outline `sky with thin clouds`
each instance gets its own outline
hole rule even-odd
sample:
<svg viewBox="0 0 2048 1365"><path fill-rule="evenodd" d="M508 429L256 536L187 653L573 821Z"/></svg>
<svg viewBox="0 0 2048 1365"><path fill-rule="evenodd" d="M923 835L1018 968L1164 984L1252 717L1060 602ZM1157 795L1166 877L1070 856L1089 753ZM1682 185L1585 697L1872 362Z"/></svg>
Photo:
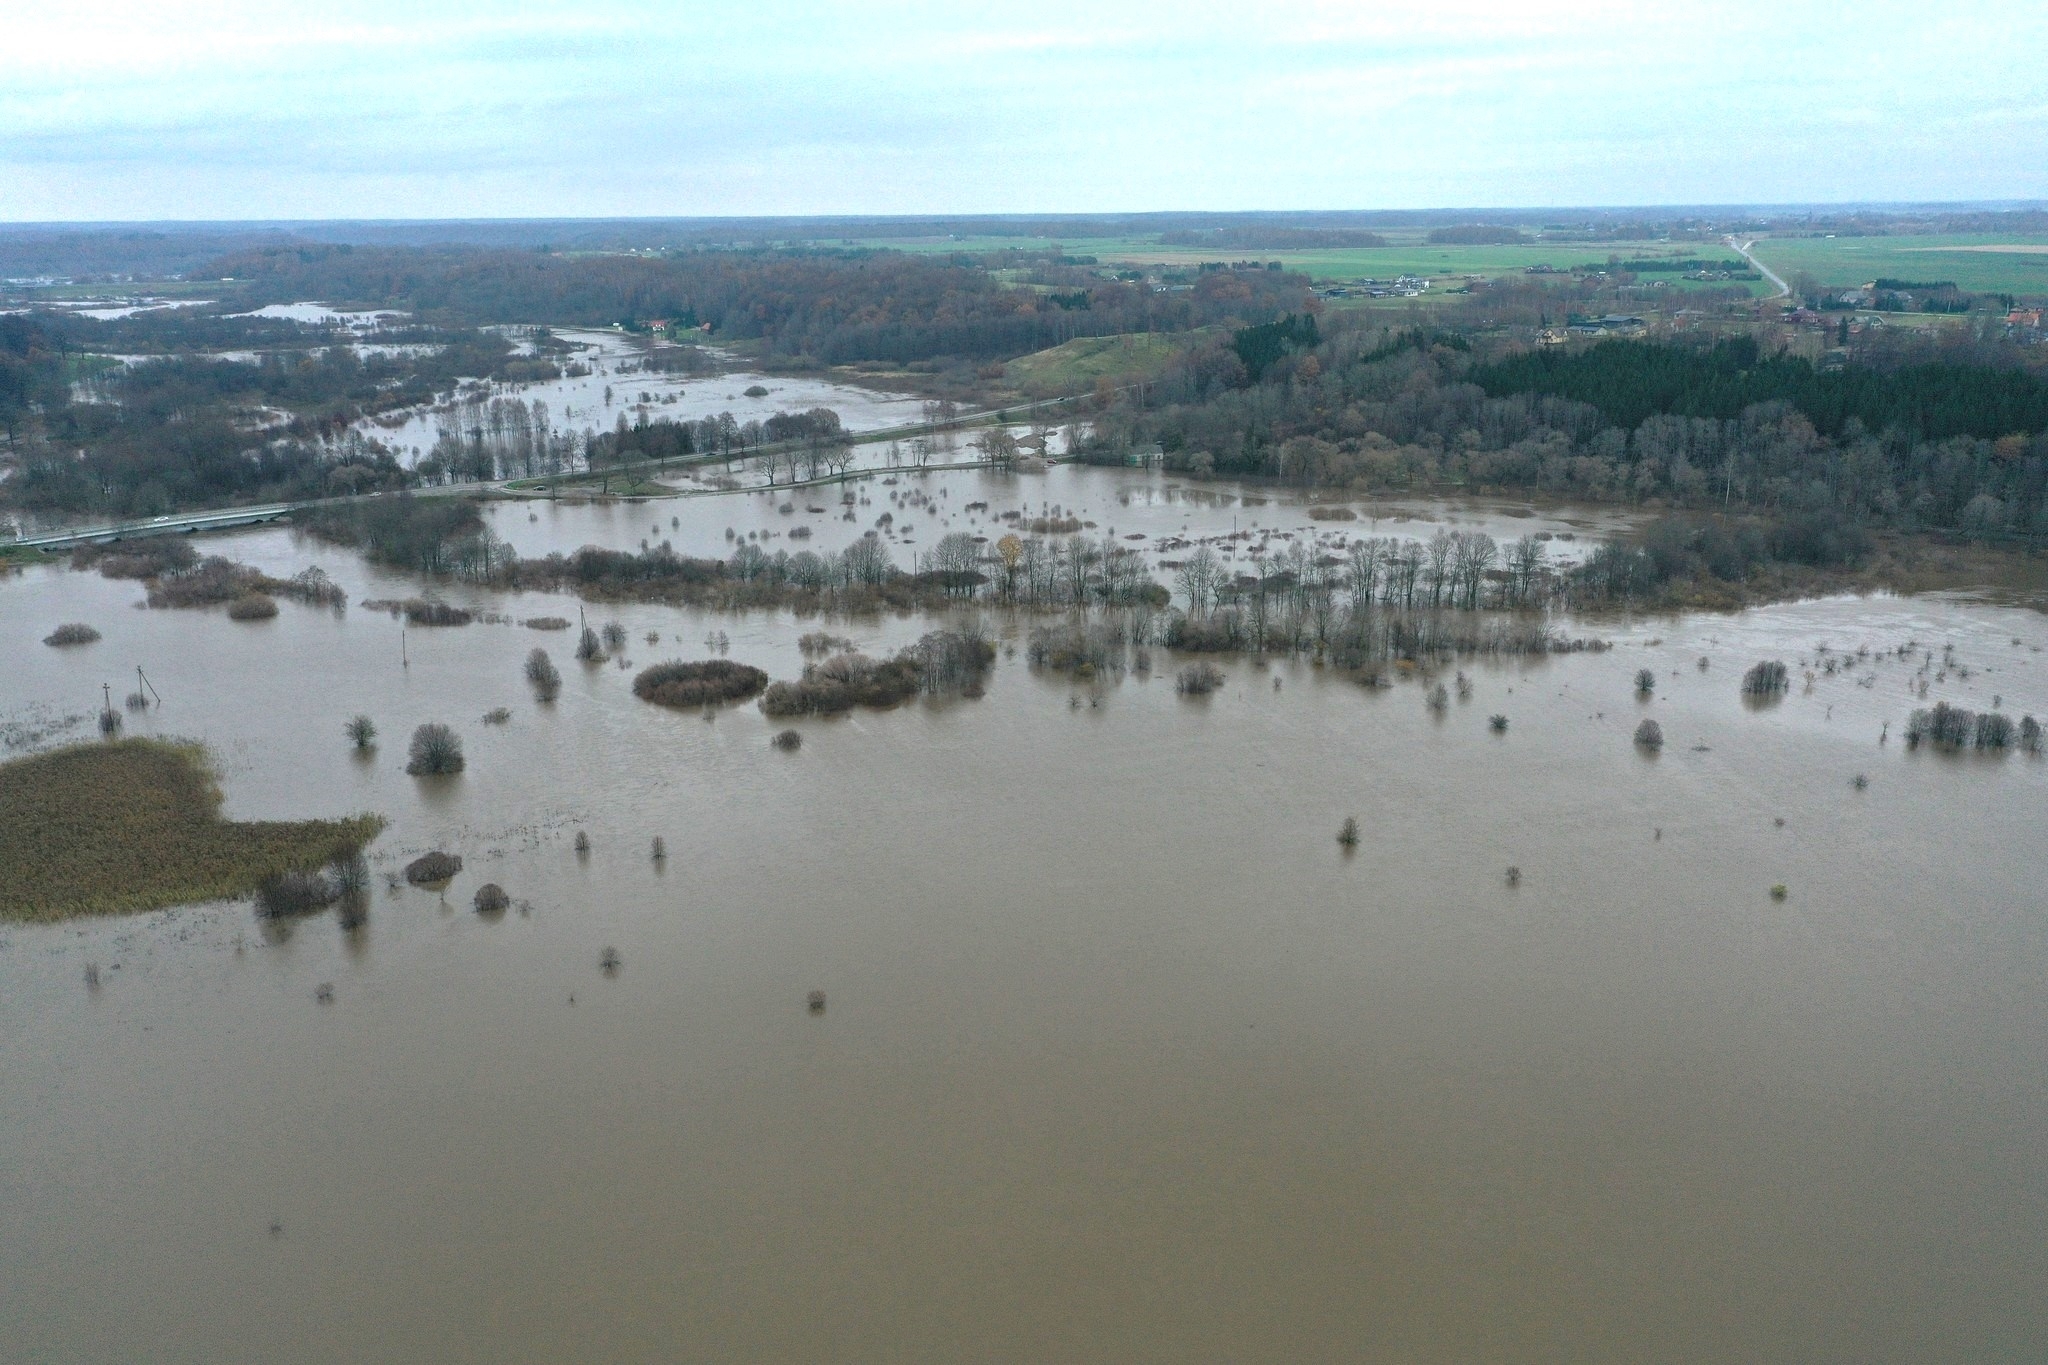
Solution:
<svg viewBox="0 0 2048 1365"><path fill-rule="evenodd" d="M5 0L0 23L0 220L389 218L1063 212L2048 199L2048 0L1871 0L1658 4L1584 0L1207 3L1203 0L1009 3L652 3L222 0Z"/></svg>

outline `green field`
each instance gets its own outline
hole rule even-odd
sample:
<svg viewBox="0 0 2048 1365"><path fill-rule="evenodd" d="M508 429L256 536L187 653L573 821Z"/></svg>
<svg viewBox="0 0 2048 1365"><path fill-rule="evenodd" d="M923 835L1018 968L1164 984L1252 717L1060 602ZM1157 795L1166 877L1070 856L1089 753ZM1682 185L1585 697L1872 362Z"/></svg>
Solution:
<svg viewBox="0 0 2048 1365"><path fill-rule="evenodd" d="M1155 376L1194 339L1197 333L1137 334L1082 338L1010 361L1005 367L1004 381L1030 396L1068 395L1088 392L1098 379L1106 377L1118 383Z"/></svg>
<svg viewBox="0 0 2048 1365"><path fill-rule="evenodd" d="M1521 245L1471 246L1430 244L1421 232L1389 232L1387 247L1312 249L1217 250L1161 245L1153 236L1060 239L1056 244L1069 255L1092 256L1105 265L1155 266L1189 268L1208 262L1279 261L1288 268L1305 272L1319 283L1340 283L1363 278L1389 279L1406 274L1431 278L1433 293L1470 275L1487 277L1517 273L1537 264L1559 268L1645 258L1737 259L1724 243L1656 240L1608 242L1544 242ZM864 247L928 253L955 251L978 253L1017 249L1046 250L1055 244L1052 239L1007 237L857 239L853 244ZM1694 284L1670 275L1674 288ZM1767 285L1752 284L1752 292L1769 292Z"/></svg>
<svg viewBox="0 0 2048 1365"><path fill-rule="evenodd" d="M1881 277L1925 281L1952 281L1962 290L1974 293L2009 293L2025 296L2048 296L2048 238L1929 236L1764 238L1751 247L1757 258L1789 280L1798 272L1809 272L1826 286L1854 287ZM2036 248L2030 252L1977 250L1971 248L2025 246Z"/></svg>

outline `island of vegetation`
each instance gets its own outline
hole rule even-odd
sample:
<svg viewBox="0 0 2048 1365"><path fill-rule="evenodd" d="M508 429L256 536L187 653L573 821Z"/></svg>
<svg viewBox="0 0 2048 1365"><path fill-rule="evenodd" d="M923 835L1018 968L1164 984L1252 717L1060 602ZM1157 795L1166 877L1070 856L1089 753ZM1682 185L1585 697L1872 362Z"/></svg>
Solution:
<svg viewBox="0 0 2048 1365"><path fill-rule="evenodd" d="M220 818L222 795L198 745L134 738L70 746L0 764L0 920L49 921L74 916L129 912L245 895L279 879L351 860L384 827L381 817L366 814L338 820L232 822Z"/></svg>

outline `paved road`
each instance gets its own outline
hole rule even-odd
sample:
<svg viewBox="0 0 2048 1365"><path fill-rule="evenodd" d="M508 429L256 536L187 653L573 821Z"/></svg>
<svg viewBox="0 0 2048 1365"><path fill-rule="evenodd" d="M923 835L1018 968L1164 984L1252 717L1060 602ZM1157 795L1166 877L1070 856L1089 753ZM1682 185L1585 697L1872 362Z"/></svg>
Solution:
<svg viewBox="0 0 2048 1365"><path fill-rule="evenodd" d="M1746 242L1737 242L1733 236L1729 236L1726 240L1729 246L1740 254L1761 274L1777 288L1776 298L1788 297L1792 291L1788 283L1753 255L1750 248L1754 246L1754 238Z"/></svg>

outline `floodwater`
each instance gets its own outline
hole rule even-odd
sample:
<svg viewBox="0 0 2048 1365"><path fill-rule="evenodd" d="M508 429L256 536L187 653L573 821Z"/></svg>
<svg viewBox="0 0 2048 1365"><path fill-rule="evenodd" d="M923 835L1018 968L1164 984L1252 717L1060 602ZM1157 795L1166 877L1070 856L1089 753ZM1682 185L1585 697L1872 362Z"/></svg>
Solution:
<svg viewBox="0 0 2048 1365"><path fill-rule="evenodd" d="M1424 541L1439 528L1490 534L1503 545L1525 534L1543 537L1551 565L1576 564L1602 541L1628 533L1638 519L1621 510L1505 499L1355 498L1223 481L1195 484L1140 469L1057 464L1038 474L986 468L877 470L845 482L630 500L594 500L584 496L484 504L490 527L526 558L573 551L586 544L628 551L668 543L680 555L726 557L740 540L752 539L768 551L835 551L873 529L901 567L908 569L944 535L959 532L995 539L1036 518L1062 518L1079 522L1079 535L1110 538L1143 555L1162 578L1194 542L1209 541L1235 570L1248 572L1255 553L1277 554L1298 538L1340 554L1348 540L1368 536ZM1310 507L1350 509L1354 521L1317 520Z"/></svg>
<svg viewBox="0 0 2048 1365"><path fill-rule="evenodd" d="M556 336L579 349L561 359L589 367L588 375L491 387L491 396L547 404L551 430L569 433L610 430L622 415L628 420L700 420L730 411L741 425L782 411L797 412L820 406L835 410L848 431L872 431L919 421L923 399L826 380L735 371L711 375L649 373L638 369L643 353L620 333L556 328ZM392 447L401 463L409 465L433 449L442 415L429 408L417 408L358 423L358 430ZM748 396L747 388L766 388L765 396Z"/></svg>
<svg viewBox="0 0 2048 1365"><path fill-rule="evenodd" d="M1371 691L1305 663L1224 662L1228 686L1202 702L1175 696L1171 657L1092 688L1002 657L985 696L800 724L802 750L778 753L756 708L673 714L635 701L628 671L575 665L567 636L501 624L405 633L383 613L284 607L270 623L136 609L138 586L47 568L0 582L0 717L86 711L141 662L166 701L129 728L208 741L234 817L386 813L368 924L347 932L328 914L265 930L243 902L0 932L0 1313L8 1361L707 1360L1989 1360L2047 1354L2048 910L2041 839L2048 761L1906 751L1901 722L1934 698L2048 715L2048 620L1953 599L1837 599L1713 616L1564 623L1615 640L1612 652L1468 665L1474 694L1434 719L1414 682ZM704 655L706 633L725 630L733 658L793 676L798 632L823 626L885 651L930 628L925 618L824 622L622 606L633 662ZM208 547L281 569L321 562L360 600L418 586L275 528ZM403 776L404 737L428 719L458 727L469 769L433 783ZM385 890L381 874L436 846L467 860L449 891ZM1768 656L1793 664L1792 693L1759 711L1737 697L1739 672ZM566 684L553 708L534 706L518 669L535 643L552 650ZM577 614L568 598L447 593L519 617ZM62 620L97 624L104 641L66 652L36 642ZM361 710L382 729L374 757L353 757L340 725ZM468 908L485 879L516 900L497 921ZM1629 743L1642 714L1665 728L1659 757ZM1364 840L1346 857L1333 835L1353 814Z"/></svg>

